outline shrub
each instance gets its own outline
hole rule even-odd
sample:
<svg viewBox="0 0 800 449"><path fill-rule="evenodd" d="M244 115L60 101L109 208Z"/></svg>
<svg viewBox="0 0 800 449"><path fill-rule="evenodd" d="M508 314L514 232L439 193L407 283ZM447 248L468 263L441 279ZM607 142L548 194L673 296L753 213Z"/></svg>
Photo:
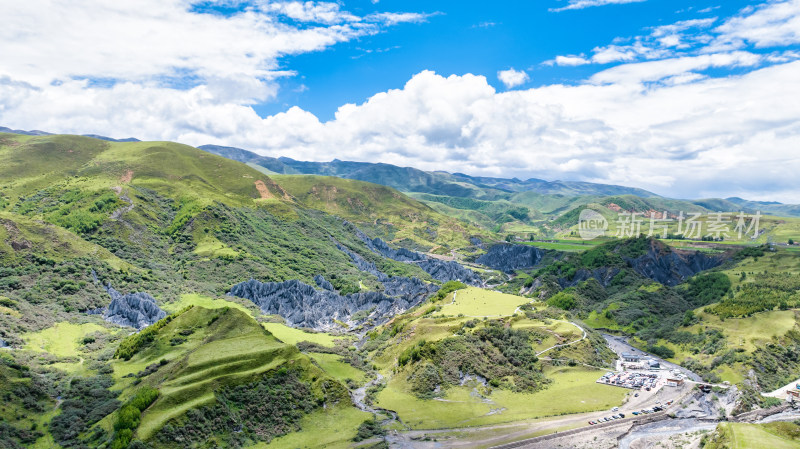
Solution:
<svg viewBox="0 0 800 449"><path fill-rule="evenodd" d="M128 360L141 350L145 346L154 341L156 335L159 330L171 322L175 318L190 309L193 306L189 306L174 314L168 316L149 326L138 333L129 336L122 341L116 351L113 357Z"/></svg>
<svg viewBox="0 0 800 449"><path fill-rule="evenodd" d="M442 300L450 293L454 291L466 288L466 286L464 283L457 281L447 281L442 286L437 292L434 298L434 300L438 301Z"/></svg>
<svg viewBox="0 0 800 449"><path fill-rule="evenodd" d="M365 421L359 426L358 431L356 435L353 439L353 441L358 442L371 438L375 436L382 436L386 435L386 431L382 428L380 423L374 418Z"/></svg>
<svg viewBox="0 0 800 449"><path fill-rule="evenodd" d="M111 447L114 449L127 449L133 436L133 432L138 428L141 418L141 413L148 407L158 398L159 394L158 390L150 387L145 387L137 392L135 396L124 405L117 414L117 418L114 424L115 435Z"/></svg>
<svg viewBox="0 0 800 449"><path fill-rule="evenodd" d="M569 310L575 307L576 303L575 298L573 294L569 292L562 291L557 293L551 297L547 300L547 304L551 306L560 308L565 310Z"/></svg>

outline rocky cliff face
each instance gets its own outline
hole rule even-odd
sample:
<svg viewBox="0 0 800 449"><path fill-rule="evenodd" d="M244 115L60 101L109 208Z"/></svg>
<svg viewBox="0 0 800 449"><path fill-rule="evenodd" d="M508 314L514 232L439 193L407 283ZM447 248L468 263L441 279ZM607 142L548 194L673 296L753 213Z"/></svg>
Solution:
<svg viewBox="0 0 800 449"><path fill-rule="evenodd" d="M158 307L154 298L147 293L141 292L127 294L123 295L115 290L110 284L105 287L112 300L104 314L104 320L120 325L133 327L137 329L142 329L165 317L166 313Z"/></svg>
<svg viewBox="0 0 800 449"><path fill-rule="evenodd" d="M356 268L363 272L375 275L381 282L388 278L384 273L378 270L375 264L366 260L360 255L352 251L348 248L336 241L337 248L348 255L351 259Z"/></svg>
<svg viewBox="0 0 800 449"><path fill-rule="evenodd" d="M540 262L545 253L545 251L533 246L528 245L498 244L491 247L487 253L479 257L476 262L491 268L503 271L512 274L515 270L534 267Z"/></svg>
<svg viewBox="0 0 800 449"><path fill-rule="evenodd" d="M582 269L578 270L573 278L569 280L560 277L558 280L559 285L563 288L575 286L587 280L594 278L602 285L606 287L610 285L612 279L620 272L620 268L614 267L601 267L590 270L588 269Z"/></svg>
<svg viewBox="0 0 800 449"><path fill-rule="evenodd" d="M713 268L721 264L724 260L724 256L713 256L698 252L689 252L676 250L666 251L661 246L653 245L645 254L636 258L626 259L633 269L641 275L668 286L674 286L684 281L690 277L702 271Z"/></svg>
<svg viewBox="0 0 800 449"><path fill-rule="evenodd" d="M386 279L384 292L363 292L346 295L341 295L334 291L326 289L319 290L298 280L291 280L277 283L273 282L264 283L253 280L234 285L229 295L235 296L251 300L266 314L276 314L282 316L289 325L323 330L337 327L335 320L352 324L356 324L370 320L375 325L383 323L393 316L419 304L439 288L416 279L395 277ZM357 319L353 316L359 312L364 312Z"/></svg>
<svg viewBox="0 0 800 449"><path fill-rule="evenodd" d="M328 281L322 276L321 275L317 275L313 278L318 287L324 290L330 291L334 291L335 289L332 284Z"/></svg>
<svg viewBox="0 0 800 449"><path fill-rule="evenodd" d="M386 242L379 238L371 239L365 234L359 230L355 229L356 235L374 252L384 257L402 262L418 264L423 270L430 274L433 278L443 282L454 280L462 282L469 285L478 286L483 284L482 280L478 274L454 261L445 261L435 258L403 248L395 249L389 246Z"/></svg>

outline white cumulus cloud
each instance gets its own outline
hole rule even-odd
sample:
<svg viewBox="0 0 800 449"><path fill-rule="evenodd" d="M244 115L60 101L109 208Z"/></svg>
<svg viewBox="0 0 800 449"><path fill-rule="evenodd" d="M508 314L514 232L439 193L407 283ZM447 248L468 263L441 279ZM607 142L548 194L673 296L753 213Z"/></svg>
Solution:
<svg viewBox="0 0 800 449"><path fill-rule="evenodd" d="M508 88L513 88L523 84L529 81L530 79L529 75L523 70L517 70L510 68L507 70L499 71L497 74L498 79Z"/></svg>
<svg viewBox="0 0 800 449"><path fill-rule="evenodd" d="M800 170L800 101L800 53L783 47L769 54L756 52L752 47L774 41L793 42L791 13L777 6L797 1L772 2L744 11L728 21L682 23L651 29L646 39L615 43L586 55L563 57L620 62L574 85L557 84L499 92L482 76L468 74L444 76L427 70L416 74L400 88L376 93L363 103L340 105L332 120L324 121L297 106L267 117L258 116L252 105L276 94L277 78L292 75L280 69L280 56L316 50L378 32L395 22L424 20L424 15L398 13L358 17L329 2L280 3L273 10L266 1L234 15L200 14L178 0L142 0L134 5L87 0L75 2L33 0L6 4L0 46L0 124L14 128L178 141L196 145L212 143L243 147L269 156L286 156L302 160L328 161L334 158L378 162L481 175L574 179L636 186L678 197L738 196L800 203L796 175ZM508 90L530 80L525 71L510 69L496 73ZM688 42L698 51L684 52L679 47ZM710 39L693 40L698 31ZM738 70L721 73L711 68Z"/></svg>
<svg viewBox="0 0 800 449"><path fill-rule="evenodd" d="M643 2L647 0L568 0L568 4L564 7L551 9L552 12L558 12L568 10L574 10L588 8L590 7L603 6L615 4L623 4Z"/></svg>

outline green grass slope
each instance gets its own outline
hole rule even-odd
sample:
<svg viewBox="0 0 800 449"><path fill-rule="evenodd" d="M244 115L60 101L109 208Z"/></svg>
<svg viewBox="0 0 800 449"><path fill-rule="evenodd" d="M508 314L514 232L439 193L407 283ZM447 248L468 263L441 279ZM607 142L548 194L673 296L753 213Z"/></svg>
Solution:
<svg viewBox="0 0 800 449"><path fill-rule="evenodd" d="M207 309L195 306L177 315L153 334L129 360L119 360L113 365L121 386L127 386L123 395L132 394L144 387L156 388L159 393L157 400L145 410L135 435L138 439L146 440L156 447L174 447L175 443L170 439L180 429L192 425L192 418L186 419L187 412L209 415L220 412L215 408L223 396L233 391L249 391L250 386L285 373L288 369L297 374L296 385L307 387L306 396L293 398L300 403L314 403L309 412L325 402L331 407L349 408L349 397L344 387L291 345L280 342L246 313L236 308ZM222 444L229 444L233 437L220 429L214 429L208 436ZM267 441L285 432L259 434L257 430L252 430L247 439L255 441ZM159 432L168 423L171 429ZM297 430L297 426L290 426L289 431ZM339 371L334 370L333 376L341 375Z"/></svg>
<svg viewBox="0 0 800 449"><path fill-rule="evenodd" d="M378 406L397 412L405 424L416 429L460 427L508 422L526 419L596 410L619 405L627 392L594 383L602 371L583 365L607 366L612 357L597 334L581 341L582 332L567 320L565 312L527 298L498 292L467 288L449 294L440 300L398 317L371 333L363 349L371 361L388 379L387 386L374 395ZM572 342L568 347L552 349L545 354L549 359L537 358L535 354L556 345ZM459 380L459 373L470 374L473 380ZM582 400L562 400L580 393ZM476 381L475 374L483 378L484 382Z"/></svg>
<svg viewBox="0 0 800 449"><path fill-rule="evenodd" d="M306 175L282 175L272 177L289 193L306 207L321 210L357 223L361 227L381 236L388 241L392 241L425 250L440 246L456 249L470 246L469 237L474 236L488 237L488 233L464 222L441 214L392 188L381 185L341 178Z"/></svg>

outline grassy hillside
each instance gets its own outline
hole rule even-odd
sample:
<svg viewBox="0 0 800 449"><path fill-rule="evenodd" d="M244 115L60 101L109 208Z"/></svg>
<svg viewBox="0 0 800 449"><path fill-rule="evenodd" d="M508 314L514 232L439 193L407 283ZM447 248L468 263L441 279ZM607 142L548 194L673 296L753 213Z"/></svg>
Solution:
<svg viewBox="0 0 800 449"><path fill-rule="evenodd" d="M800 285L795 280L800 272L800 258L797 253L783 248L779 248L774 251L754 249L745 250L728 265L721 267L718 274L727 278L729 287L722 290L719 299L712 304L687 312L674 333L660 339L655 343L670 349L674 354L671 359L706 374L709 378L741 383L752 369L759 387L764 391L771 391L800 377L800 365L795 362L794 353L800 349L800 328L797 323L800 310Z"/></svg>
<svg viewBox="0 0 800 449"><path fill-rule="evenodd" d="M783 422L775 422L766 424L723 423L719 425L714 433L703 438L704 449L754 449L766 447L781 449L800 448L800 427L797 423Z"/></svg>
<svg viewBox="0 0 800 449"><path fill-rule="evenodd" d="M368 225L363 229L374 236L394 233L399 243L414 247L431 247L438 240L447 245L465 245L472 230L391 189L361 183L344 189L355 206L345 200L336 211L298 190L298 199L261 171L187 146L165 142L108 142L77 136L25 136L2 134L0 144L0 338L14 349L3 353L9 364L42 380L43 402L64 398L62 406L39 411L28 421L16 419L19 410L6 407L0 414L7 424L2 434L35 447L69 446L81 441L92 447L121 438L142 438L159 447L177 446L157 436L166 422L172 427L171 438L189 433L185 412L216 416L218 398L223 395L245 410L252 394L297 395L303 414L276 408L269 412L288 419L279 432L255 429L243 438L265 444L276 436L295 432L308 416L322 413L328 420L347 419L352 425L320 444L339 444L352 438L364 416L352 409L344 383L365 382L364 362L350 353L349 339L303 332L276 322L266 324L281 337L276 339L251 317L271 321L248 301L220 299L233 284L253 278L266 282L299 279L314 286L314 276L323 275L338 290L347 292L378 288L377 277L359 270L337 244L350 248L383 273L433 280L419 267L386 259L371 252L340 217ZM101 284L110 284L121 293L148 292L167 312L178 313L187 306L198 305L158 329L129 360L109 361L130 330L104 322L102 315L86 313L106 307L111 299ZM240 437L210 426L216 439L230 442ZM320 411L321 403L333 406ZM37 432L29 433L35 420Z"/></svg>
<svg viewBox="0 0 800 449"><path fill-rule="evenodd" d="M272 177L288 192L302 204L307 207L324 211L357 223L360 228L367 230L389 241L424 250L440 247L454 249L470 246L469 238L475 236L485 239L489 237L488 233L464 222L437 212L425 205L391 188L376 184L340 178L305 175L284 175Z"/></svg>
<svg viewBox="0 0 800 449"><path fill-rule="evenodd" d="M396 411L407 426L423 429L480 425L601 409L618 405L627 392L594 383L601 371L583 365L603 366L610 362L611 355L594 334L583 340L581 331L567 321L568 315L527 298L471 288L451 293L432 305L401 316L370 334L370 341L362 348L379 371L389 378L386 387L376 392L373 399L378 406ZM581 391L581 398L592 397L591 401L554 401L558 397L563 398ZM535 355L555 345L574 341L572 346L547 350L545 361ZM471 378L460 378L459 373L470 374Z"/></svg>

